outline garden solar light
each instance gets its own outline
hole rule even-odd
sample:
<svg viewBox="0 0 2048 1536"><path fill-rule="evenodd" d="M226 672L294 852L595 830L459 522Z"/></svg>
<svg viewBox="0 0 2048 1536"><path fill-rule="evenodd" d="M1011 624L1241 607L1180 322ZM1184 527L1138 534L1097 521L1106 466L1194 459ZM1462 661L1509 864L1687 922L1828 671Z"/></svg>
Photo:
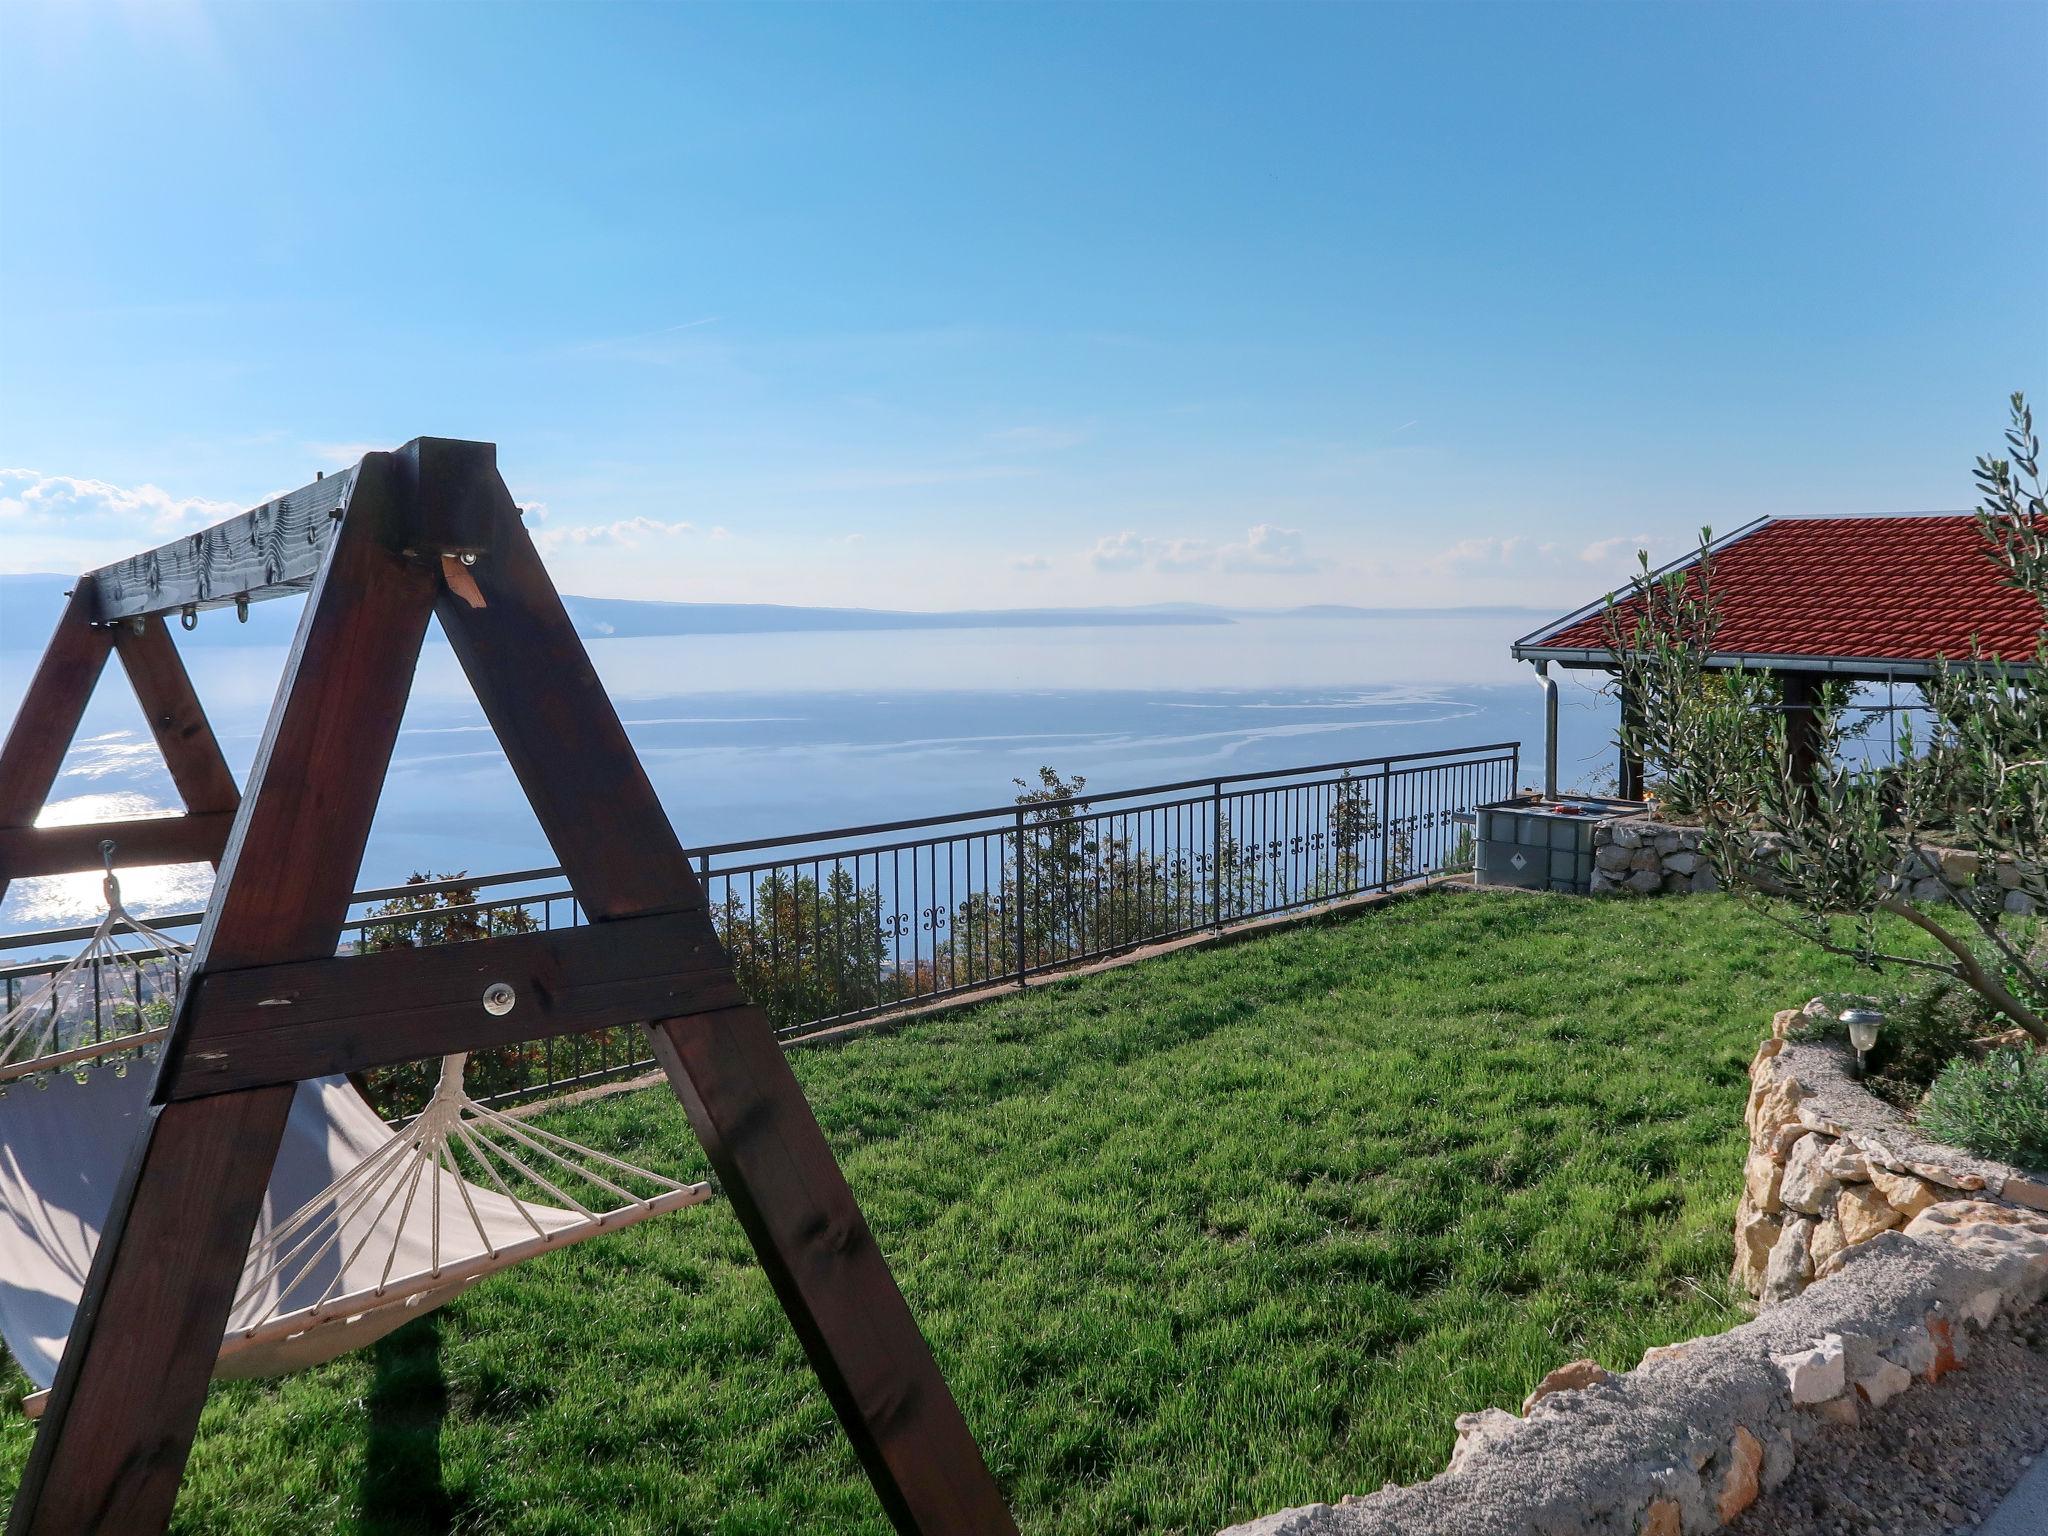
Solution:
<svg viewBox="0 0 2048 1536"><path fill-rule="evenodd" d="M1851 1043L1856 1052L1858 1076L1864 1073L1866 1054L1876 1043L1885 1016L1881 1011L1869 1008L1853 1007L1842 1011L1840 1019L1847 1027Z"/></svg>

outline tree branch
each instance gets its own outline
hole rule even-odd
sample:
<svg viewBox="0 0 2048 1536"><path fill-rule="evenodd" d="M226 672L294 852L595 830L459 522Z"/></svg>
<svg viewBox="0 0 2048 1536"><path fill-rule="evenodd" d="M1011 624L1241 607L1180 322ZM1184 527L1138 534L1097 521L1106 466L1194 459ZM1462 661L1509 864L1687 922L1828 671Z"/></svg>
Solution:
<svg viewBox="0 0 2048 1536"><path fill-rule="evenodd" d="M1956 936L1905 901L1890 895L1879 902L1881 908L1903 918L1926 932L1957 958L1959 974L1981 995L1996 1005L2040 1043L2048 1046L2048 1022L2013 994L1996 975L1987 970L1967 942Z"/></svg>

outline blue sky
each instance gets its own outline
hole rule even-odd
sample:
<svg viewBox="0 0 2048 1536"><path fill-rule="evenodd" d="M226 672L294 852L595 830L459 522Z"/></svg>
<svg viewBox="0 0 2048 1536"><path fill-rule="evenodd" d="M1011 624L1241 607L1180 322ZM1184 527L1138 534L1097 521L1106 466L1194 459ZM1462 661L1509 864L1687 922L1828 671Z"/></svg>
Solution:
<svg viewBox="0 0 2048 1536"><path fill-rule="evenodd" d="M567 589L605 595L931 607L1154 601L1576 604L1612 582L1639 541L1669 555L1704 521L1724 529L1764 512L1965 506L1972 455L1996 444L2008 390L2048 391L2048 6L1189 6L186 6L0 7L0 500L0 569L79 569L420 433L491 438Z"/></svg>

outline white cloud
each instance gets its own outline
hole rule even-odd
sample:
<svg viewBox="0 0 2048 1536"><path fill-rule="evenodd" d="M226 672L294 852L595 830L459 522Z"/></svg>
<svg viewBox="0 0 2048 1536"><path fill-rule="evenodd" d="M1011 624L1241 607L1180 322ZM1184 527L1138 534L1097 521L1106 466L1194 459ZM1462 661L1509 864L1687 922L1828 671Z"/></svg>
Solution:
<svg viewBox="0 0 2048 1536"><path fill-rule="evenodd" d="M1249 529L1244 543L1224 546L1218 557L1222 569L1237 572L1290 575L1308 574L1327 568L1329 562L1308 552L1305 538L1300 530L1283 528L1272 524L1261 524Z"/></svg>
<svg viewBox="0 0 2048 1536"><path fill-rule="evenodd" d="M1013 555L1008 558L1007 563L1010 568L1022 572L1041 572L1051 569L1052 562L1047 556L1035 555Z"/></svg>
<svg viewBox="0 0 2048 1536"><path fill-rule="evenodd" d="M1219 545L1194 537L1152 538L1128 530L1099 538L1087 559L1096 570L1115 572L1143 569L1171 575L1218 571L1237 574L1294 575L1330 570L1331 561L1310 553L1302 531L1264 523L1248 529L1242 541Z"/></svg>
<svg viewBox="0 0 2048 1536"><path fill-rule="evenodd" d="M1214 571L1244 574L1293 575L1328 570L1331 562L1308 552L1302 531L1262 523L1247 530L1243 541L1218 546L1199 538L1156 539L1128 531L1100 538L1088 558L1096 570L1127 571L1146 568L1163 575Z"/></svg>
<svg viewBox="0 0 2048 1536"><path fill-rule="evenodd" d="M1147 562L1151 542L1129 530L1116 534L1099 538L1088 558L1091 565L1101 571L1124 571L1138 569Z"/></svg>
<svg viewBox="0 0 2048 1536"><path fill-rule="evenodd" d="M645 516L639 516L606 524L545 529L536 535L536 543L545 549L568 546L639 548L651 542L700 533L696 525L688 521L665 521ZM711 537L724 536L724 529L713 529Z"/></svg>
<svg viewBox="0 0 2048 1536"><path fill-rule="evenodd" d="M91 478L46 474L32 469L0 468L0 520L17 526L54 527L70 532L126 531L139 535L166 535L201 527L247 510L240 504L201 497L177 496L151 483L127 488Z"/></svg>
<svg viewBox="0 0 2048 1536"><path fill-rule="evenodd" d="M1620 555L1632 556L1649 542L1647 535L1635 534L1608 538L1590 543L1578 552L1578 559L1589 564L1607 564Z"/></svg>

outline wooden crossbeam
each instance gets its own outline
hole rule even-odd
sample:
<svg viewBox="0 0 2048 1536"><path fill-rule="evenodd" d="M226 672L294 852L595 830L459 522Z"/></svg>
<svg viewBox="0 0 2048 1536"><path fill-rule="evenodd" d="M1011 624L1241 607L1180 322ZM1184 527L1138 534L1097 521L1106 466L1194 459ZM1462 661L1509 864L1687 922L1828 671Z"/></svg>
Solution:
<svg viewBox="0 0 2048 1536"><path fill-rule="evenodd" d="M114 862L118 868L189 862L218 862L233 824L232 810L96 823L0 829L0 889L11 879L94 871L103 868L102 841L115 844Z"/></svg>
<svg viewBox="0 0 2048 1536"><path fill-rule="evenodd" d="M311 585L358 483L361 465L325 477L212 526L90 573L98 598L93 618L103 624L266 600L305 592ZM396 459L397 491L411 502L405 531L406 553L476 555L487 548L489 521L496 509L486 491L496 482L495 444L422 437L383 459Z"/></svg>
<svg viewBox="0 0 2048 1536"><path fill-rule="evenodd" d="M630 918L573 928L207 974L198 981L180 1056L167 1067L160 1096L175 1099L349 1072L408 1061L735 1007L746 1002L702 910ZM512 989L512 1007L496 1015L484 1007L485 990L500 983Z"/></svg>

